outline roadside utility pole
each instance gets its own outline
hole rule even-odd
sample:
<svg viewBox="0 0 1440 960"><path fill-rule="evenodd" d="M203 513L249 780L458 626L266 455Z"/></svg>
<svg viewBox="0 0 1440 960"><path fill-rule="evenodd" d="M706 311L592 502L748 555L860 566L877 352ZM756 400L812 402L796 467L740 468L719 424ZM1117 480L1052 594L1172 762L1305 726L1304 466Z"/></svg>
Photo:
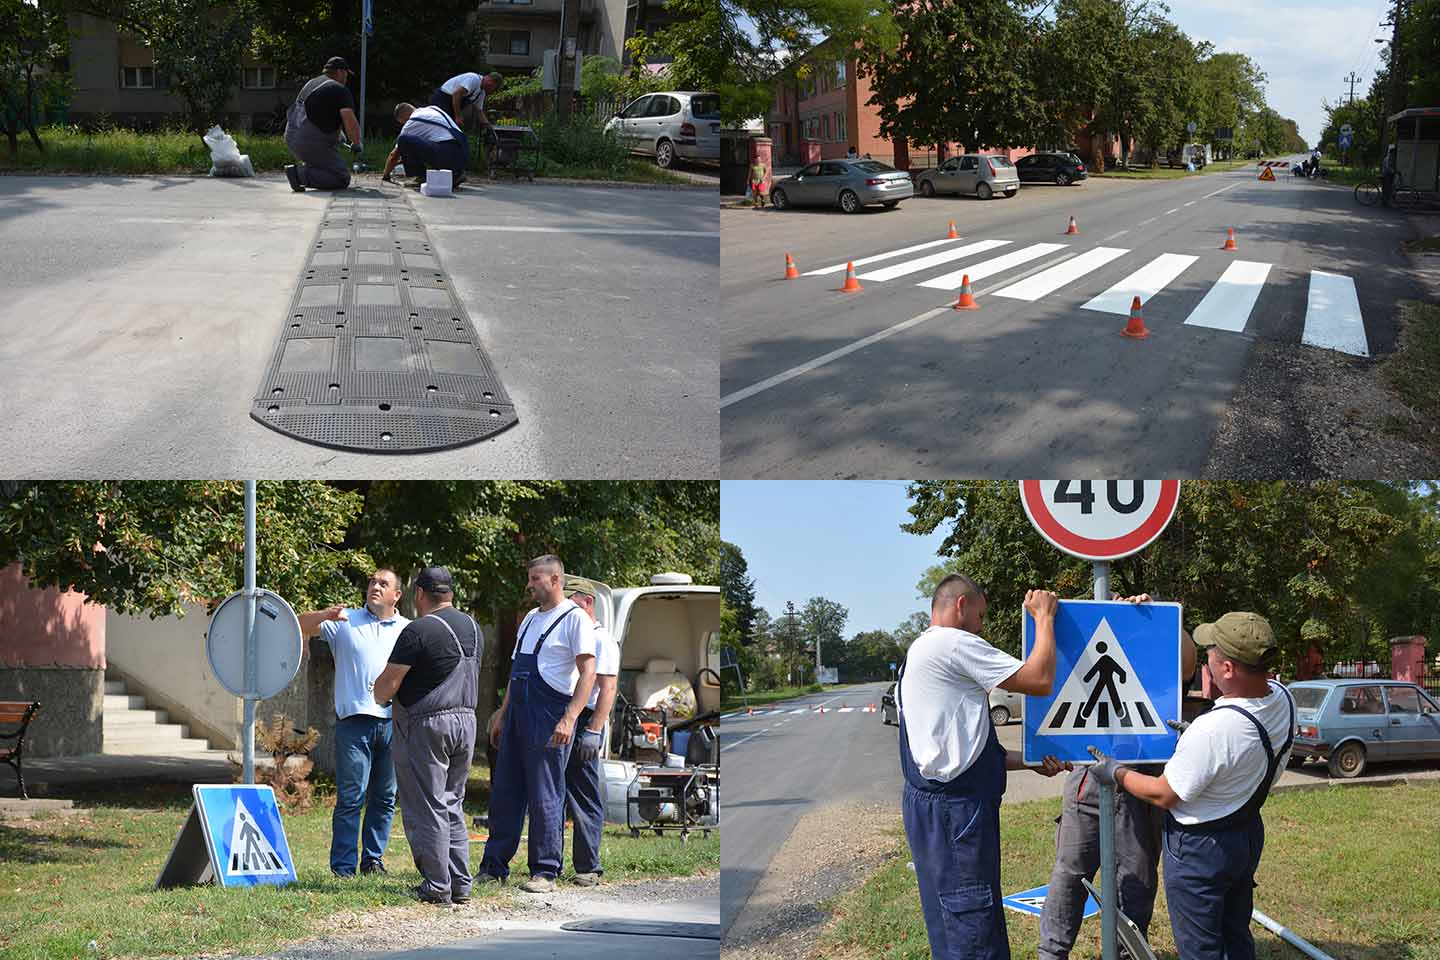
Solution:
<svg viewBox="0 0 1440 960"><path fill-rule="evenodd" d="M563 0L560 36L560 46L556 60L558 73L556 80L557 88L557 110L562 120L569 118L572 112L575 89L574 77L577 41L579 26L581 0Z"/></svg>

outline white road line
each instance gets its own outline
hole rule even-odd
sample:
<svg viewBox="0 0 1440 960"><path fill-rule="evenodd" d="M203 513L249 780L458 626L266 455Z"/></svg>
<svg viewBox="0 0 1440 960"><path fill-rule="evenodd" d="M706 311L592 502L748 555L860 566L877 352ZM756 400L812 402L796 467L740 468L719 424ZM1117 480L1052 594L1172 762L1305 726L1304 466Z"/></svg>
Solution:
<svg viewBox="0 0 1440 960"><path fill-rule="evenodd" d="M763 730L749 736L745 737L740 740L728 745L722 741L721 746L722 752L726 749L732 749L757 737L770 731Z"/></svg>
<svg viewBox="0 0 1440 960"><path fill-rule="evenodd" d="M853 712L855 708L851 707L841 707L838 712L841 713L846 713Z"/></svg>
<svg viewBox="0 0 1440 960"><path fill-rule="evenodd" d="M1101 240L1101 243L1105 243L1124 235L1128 233L1129 229L1125 229L1113 234Z"/></svg>
<svg viewBox="0 0 1440 960"><path fill-rule="evenodd" d="M799 708L790 711L791 715L804 714L811 712L810 708Z"/></svg>
<svg viewBox="0 0 1440 960"><path fill-rule="evenodd" d="M1153 217L1146 220L1140 222L1139 226L1147 225L1153 222L1157 217Z"/></svg>
<svg viewBox="0 0 1440 960"><path fill-rule="evenodd" d="M572 227L466 224L431 224L426 227L433 232L509 232L542 233L682 237L719 238L721 232L653 229Z"/></svg>
<svg viewBox="0 0 1440 960"><path fill-rule="evenodd" d="M1166 211L1165 215L1169 215L1174 213L1179 212L1180 208L1175 208L1170 210Z"/></svg>
<svg viewBox="0 0 1440 960"><path fill-rule="evenodd" d="M1183 323L1232 332L1241 332L1247 324L1248 318L1268 276L1272 264L1259 262L1239 260L1232 262Z"/></svg>
<svg viewBox="0 0 1440 960"><path fill-rule="evenodd" d="M843 357L909 329L950 310L950 305L935 308L799 365L747 387L721 397L719 406L723 408L765 391Z"/></svg>
<svg viewBox="0 0 1440 960"><path fill-rule="evenodd" d="M943 245L957 242L960 238L956 237L923 243L855 260L852 263L857 267L867 264ZM806 272L801 276L816 276L845 271L850 261L816 270Z"/></svg>
<svg viewBox="0 0 1440 960"><path fill-rule="evenodd" d="M960 288L966 275L970 277L972 283L1051 253L1065 248L1065 244L1053 243L1038 243L974 265L964 270L946 274L918 284L922 287L946 290L955 290Z"/></svg>
<svg viewBox="0 0 1440 960"><path fill-rule="evenodd" d="M1205 199L1226 191L1240 185L1241 184L1237 183L1217 190L1209 194L1204 195L1201 199Z"/></svg>
<svg viewBox="0 0 1440 960"><path fill-rule="evenodd" d="M1197 256L1165 253L1161 255L1088 302L1082 305L1083 309L1123 315L1127 316L1136 296L1144 303L1165 287L1190 266L1198 260Z"/></svg>
<svg viewBox="0 0 1440 960"><path fill-rule="evenodd" d="M1335 350L1360 356L1369 356L1363 321L1353 280L1349 277L1312 269L1311 274L1302 342L1308 345Z"/></svg>
<svg viewBox="0 0 1440 960"><path fill-rule="evenodd" d="M903 263L857 275L859 280L884 281L918 272L940 264L948 263L956 260L1002 246L1010 244L1010 240L982 240Z"/></svg>
<svg viewBox="0 0 1440 960"><path fill-rule="evenodd" d="M1029 278L996 291L993 295L1032 302L1087 274L1130 251L1126 249L1101 246L1093 249Z"/></svg>
<svg viewBox="0 0 1440 960"><path fill-rule="evenodd" d="M1186 207L1196 204L1195 203L1198 201L1189 201L1182 205Z"/></svg>

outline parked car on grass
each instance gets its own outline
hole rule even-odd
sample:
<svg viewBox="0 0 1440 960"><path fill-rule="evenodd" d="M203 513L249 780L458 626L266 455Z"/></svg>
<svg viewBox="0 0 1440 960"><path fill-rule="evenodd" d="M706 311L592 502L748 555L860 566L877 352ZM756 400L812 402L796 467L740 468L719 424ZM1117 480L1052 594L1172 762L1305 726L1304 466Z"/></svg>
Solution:
<svg viewBox="0 0 1440 960"><path fill-rule="evenodd" d="M1370 763L1430 759L1440 760L1440 703L1414 683L1388 680L1346 679L1301 680L1288 686L1296 701L1298 728L1290 763L1293 767L1311 759L1326 762L1332 777L1355 778L1367 769Z"/></svg>
<svg viewBox="0 0 1440 960"><path fill-rule="evenodd" d="M658 167L669 169L679 160L719 161L720 147L720 123L719 94L707 92L670 91L647 94L634 100L605 125L632 151L654 157Z"/></svg>
<svg viewBox="0 0 1440 960"><path fill-rule="evenodd" d="M1087 168L1077 155L1066 152L1041 152L1022 158L1015 162L1015 167L1021 182L1044 182L1064 186L1079 182L1088 178Z"/></svg>
<svg viewBox="0 0 1440 960"><path fill-rule="evenodd" d="M987 201L1000 192L1006 197L1013 197L1020 189L1020 179L1013 164L1005 156L986 154L966 154L948 159L938 167L923 171L916 177L916 188L925 197L948 193L972 195Z"/></svg>
<svg viewBox="0 0 1440 960"><path fill-rule="evenodd" d="M775 182L771 189L771 203L778 211L793 206L837 206L846 213L857 213L866 205L880 204L889 210L895 208L901 200L912 197L914 190L909 174L878 161L865 159L834 159L808 165L793 175Z"/></svg>

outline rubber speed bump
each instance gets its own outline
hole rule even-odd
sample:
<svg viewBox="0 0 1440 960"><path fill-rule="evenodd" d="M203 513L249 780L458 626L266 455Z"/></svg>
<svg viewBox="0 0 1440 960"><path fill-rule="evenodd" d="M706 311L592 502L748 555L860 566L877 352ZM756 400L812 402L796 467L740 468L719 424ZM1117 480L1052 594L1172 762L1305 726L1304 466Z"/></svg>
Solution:
<svg viewBox="0 0 1440 960"><path fill-rule="evenodd" d="M421 223L405 197L376 191L350 191L332 198L310 249L267 371L251 406L251 418L281 433L309 443L362 452L415 453L453 448L491 437L519 420Z"/></svg>

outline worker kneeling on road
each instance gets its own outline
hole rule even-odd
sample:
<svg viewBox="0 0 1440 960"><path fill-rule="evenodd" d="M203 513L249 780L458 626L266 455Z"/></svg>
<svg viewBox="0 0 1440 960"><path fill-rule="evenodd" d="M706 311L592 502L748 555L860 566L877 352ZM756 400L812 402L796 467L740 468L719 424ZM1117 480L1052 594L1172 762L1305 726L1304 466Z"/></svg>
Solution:
<svg viewBox="0 0 1440 960"><path fill-rule="evenodd" d="M956 573L941 580L932 599L931 624L910 646L897 689L901 767L906 783L902 796L903 820L913 859L932 957L936 960L1009 960L1010 955L1000 889L999 812L1008 770L1025 768L1019 758L1011 760L1001 746L989 717L988 695L996 687L1033 696L1051 692L1056 666L1054 627L1058 599L1051 591L1029 590L1024 605L1036 621L1036 645L1024 662L993 647L980 637L987 602L984 591L970 578ZM1047 756L1037 772L1050 777L1072 766Z"/></svg>
<svg viewBox="0 0 1440 960"><path fill-rule="evenodd" d="M403 163L406 173L416 178L417 184L425 181L427 169L449 169L453 175L453 183L458 185L463 178L468 154L468 142L463 132L444 110L431 106L417 108L408 103L400 103L395 108L394 117L402 126L395 145L388 157L382 175L382 180L391 181L391 174L397 163Z"/></svg>
<svg viewBox="0 0 1440 960"><path fill-rule="evenodd" d="M1096 778L1167 810L1162 845L1164 881L1173 936L1181 960L1253 960L1256 952L1249 928L1253 910L1254 876L1263 851L1264 829L1260 811L1274 782L1286 767L1293 742L1296 720L1295 703L1284 686L1267 678L1278 649L1270 625L1255 613L1233 612L1195 629L1195 642L1206 649L1210 673L1223 695L1212 710L1185 725L1174 754L1160 776L1146 776L1090 748L1100 762L1091 769Z"/></svg>
<svg viewBox="0 0 1440 960"><path fill-rule="evenodd" d="M351 178L349 169L339 153L340 131L342 126L349 139L352 151L359 153L362 136L356 116L354 98L346 85L351 72L346 61L338 56L327 59L322 75L307 82L301 89L288 114L284 137L288 148L298 162L284 167L292 190L300 193L307 187L325 190L343 189L349 186Z"/></svg>

